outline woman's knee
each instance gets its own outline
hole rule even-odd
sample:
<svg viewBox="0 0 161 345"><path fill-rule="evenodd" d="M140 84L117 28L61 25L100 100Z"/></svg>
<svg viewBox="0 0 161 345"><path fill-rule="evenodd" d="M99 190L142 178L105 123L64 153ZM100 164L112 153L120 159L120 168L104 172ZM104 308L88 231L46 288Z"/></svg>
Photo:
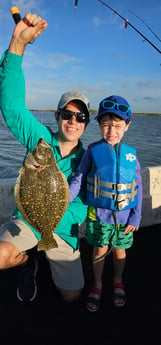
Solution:
<svg viewBox="0 0 161 345"><path fill-rule="evenodd" d="M80 297L81 293L82 290L66 290L59 288L56 289L59 291L59 292L64 301L68 303L72 303L77 301Z"/></svg>

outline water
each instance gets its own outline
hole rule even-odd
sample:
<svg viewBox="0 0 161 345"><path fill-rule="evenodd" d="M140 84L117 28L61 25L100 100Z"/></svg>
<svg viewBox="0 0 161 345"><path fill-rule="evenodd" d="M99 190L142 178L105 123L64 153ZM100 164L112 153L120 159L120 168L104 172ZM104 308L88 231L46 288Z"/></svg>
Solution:
<svg viewBox="0 0 161 345"><path fill-rule="evenodd" d="M140 162L142 168L152 166L156 166L161 165L161 116L136 116L134 115L130 126L128 132L126 132L124 137L124 141L133 146L137 149L137 155ZM17 178L19 169L22 164L23 158L25 153L25 149L19 142L12 134L7 127L0 112L0 178ZM82 137L82 139L85 149L90 142L96 141L100 139L100 131L97 123L94 119L94 117L92 114L90 123L87 127ZM35 117L39 119L42 123L50 127L53 131L57 131L57 125L54 118L54 114L51 112L34 112Z"/></svg>

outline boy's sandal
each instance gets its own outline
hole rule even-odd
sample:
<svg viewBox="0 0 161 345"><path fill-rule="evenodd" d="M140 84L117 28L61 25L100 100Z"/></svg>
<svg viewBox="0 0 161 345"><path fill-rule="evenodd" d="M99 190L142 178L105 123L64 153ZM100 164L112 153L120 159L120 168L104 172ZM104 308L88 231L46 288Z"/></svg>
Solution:
<svg viewBox="0 0 161 345"><path fill-rule="evenodd" d="M113 304L117 307L122 307L126 304L127 300L126 294L125 292L123 293L113 293ZM119 288L124 289L125 289L125 285L122 283L113 283L113 289Z"/></svg>
<svg viewBox="0 0 161 345"><path fill-rule="evenodd" d="M90 293L94 293L98 295L100 297L98 298L92 296L88 296L86 303L86 308L91 312L95 312L99 309L100 305L100 301L102 293L102 290L94 287L91 287L89 295Z"/></svg>

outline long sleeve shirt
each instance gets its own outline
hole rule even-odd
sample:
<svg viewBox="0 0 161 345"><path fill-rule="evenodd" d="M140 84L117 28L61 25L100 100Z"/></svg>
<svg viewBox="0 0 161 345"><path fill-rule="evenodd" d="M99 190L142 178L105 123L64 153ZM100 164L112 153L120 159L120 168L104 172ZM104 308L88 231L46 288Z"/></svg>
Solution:
<svg viewBox="0 0 161 345"><path fill-rule="evenodd" d="M117 210L115 214L116 216L116 220L117 224L125 224L123 225L129 224L138 227L140 223L141 219L142 199L142 183L141 170L140 165L138 159L136 159L136 166L135 171L137 183L138 188L137 189L138 199L137 206L134 208L118 211ZM81 189L85 187L87 180L87 175L91 168L92 164L92 156L91 152L90 145L89 146L86 152L85 152L79 165L75 176L72 180L70 184L70 200L72 201L79 193ZM114 219L112 210L103 208L97 208L96 211L96 216L99 221L111 224L114 224Z"/></svg>
<svg viewBox="0 0 161 345"><path fill-rule="evenodd" d="M37 144L39 139L43 137L44 140L50 144L58 166L65 175L69 184L73 175L76 170L84 151L81 141L79 141L77 152L67 157L62 158L58 140L58 133L54 133L47 127L38 121L25 105L25 82L23 72L21 65L22 65L23 56L19 56L7 51L3 55L0 64L0 108L4 119L8 127L21 144L26 147L26 156L29 151L31 152ZM75 249L79 248L78 229L78 224L83 223L87 213L87 207L83 201L83 192L71 203L69 205L55 232ZM25 222L25 221L17 207L13 215L21 219ZM28 224L39 240L40 238L40 234Z"/></svg>

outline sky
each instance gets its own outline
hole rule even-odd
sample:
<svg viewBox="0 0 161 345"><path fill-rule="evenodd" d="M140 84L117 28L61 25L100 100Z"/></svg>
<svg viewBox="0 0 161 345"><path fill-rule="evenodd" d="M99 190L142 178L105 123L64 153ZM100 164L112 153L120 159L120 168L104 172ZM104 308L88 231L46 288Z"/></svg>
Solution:
<svg viewBox="0 0 161 345"><path fill-rule="evenodd" d="M125 98L129 102L133 113L161 113L161 5L161 0L150 1L144 0L137 0L133 1L125 0L103 1L115 11L113 11L98 0L79 0L75 11L75 0L1 0L0 11L0 56L8 47L15 24L9 10L13 6L19 7L22 19L27 12L36 13L47 21L48 27L34 42L26 47L22 66L24 71L26 86L26 105L31 109L56 109L61 94L72 89L76 89L83 93L89 98L91 109L98 109L99 102L104 98L111 95L119 95ZM119 15L129 20L129 24L125 30L125 22ZM133 26L151 42L153 46L136 31Z"/></svg>

